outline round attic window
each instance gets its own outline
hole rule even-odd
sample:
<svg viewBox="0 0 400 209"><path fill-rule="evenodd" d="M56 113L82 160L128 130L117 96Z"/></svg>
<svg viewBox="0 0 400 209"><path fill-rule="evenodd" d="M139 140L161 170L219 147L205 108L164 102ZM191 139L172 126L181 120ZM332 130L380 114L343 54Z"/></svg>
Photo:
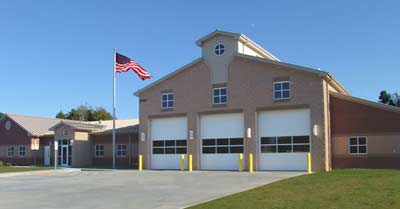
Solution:
<svg viewBox="0 0 400 209"><path fill-rule="evenodd" d="M63 133L62 131L63 136L68 136L69 132L69 130L65 128L64 130L63 128Z"/></svg>
<svg viewBox="0 0 400 209"><path fill-rule="evenodd" d="M214 53L218 56L220 56L224 53L225 49L223 44L220 43L216 45L214 49Z"/></svg>
<svg viewBox="0 0 400 209"><path fill-rule="evenodd" d="M5 128L7 131L11 129L11 121L7 120L9 121L6 121L5 126Z"/></svg>

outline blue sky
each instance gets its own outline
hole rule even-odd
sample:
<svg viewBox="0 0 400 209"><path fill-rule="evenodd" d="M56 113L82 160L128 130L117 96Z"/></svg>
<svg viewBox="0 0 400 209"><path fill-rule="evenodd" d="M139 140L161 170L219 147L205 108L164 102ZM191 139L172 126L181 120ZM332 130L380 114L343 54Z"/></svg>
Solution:
<svg viewBox="0 0 400 209"><path fill-rule="evenodd" d="M111 111L112 103L112 50L115 46L118 51L134 59L151 72L155 79L142 82L132 73L118 74L117 118L130 118L138 116L138 99L132 93L157 79L190 62L200 56L200 48L193 43L198 39L216 29L231 31L245 34L283 61L329 71L355 96L376 101L380 90L399 91L400 63L400 1L292 1L205 1L90 1L63 1L5 0L0 5L0 74L1 82L0 99L0 112L52 117L60 110L66 111L81 104L104 107Z"/></svg>

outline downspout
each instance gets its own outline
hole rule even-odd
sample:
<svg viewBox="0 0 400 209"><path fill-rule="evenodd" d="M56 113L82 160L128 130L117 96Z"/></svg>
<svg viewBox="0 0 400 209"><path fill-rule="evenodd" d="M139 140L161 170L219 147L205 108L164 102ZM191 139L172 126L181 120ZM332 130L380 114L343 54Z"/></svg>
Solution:
<svg viewBox="0 0 400 209"><path fill-rule="evenodd" d="M329 155L329 171L331 171L333 166L332 167L332 162L333 152L331 144L332 144L331 131L331 115L330 106L331 108L330 102L329 85L332 80L332 78L328 78L331 80L327 81L326 87L327 99L327 107L328 115L327 113L328 121L328 145L330 154Z"/></svg>

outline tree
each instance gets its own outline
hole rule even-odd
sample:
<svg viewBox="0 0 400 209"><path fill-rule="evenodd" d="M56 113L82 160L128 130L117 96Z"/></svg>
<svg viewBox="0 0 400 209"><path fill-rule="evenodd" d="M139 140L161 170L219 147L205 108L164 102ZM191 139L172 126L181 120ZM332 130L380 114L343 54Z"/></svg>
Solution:
<svg viewBox="0 0 400 209"><path fill-rule="evenodd" d="M95 121L102 120L112 120L112 116L106 109L102 107L97 107L99 108L96 108L93 114L94 118Z"/></svg>
<svg viewBox="0 0 400 209"><path fill-rule="evenodd" d="M388 93L384 90L380 92L379 101L381 103L389 105L394 106L400 107L400 97L397 92L396 92L392 94Z"/></svg>
<svg viewBox="0 0 400 209"><path fill-rule="evenodd" d="M65 114L61 111L56 115L56 118L61 118L73 120L90 121L109 120L113 119L111 115L105 108L101 107L94 108L88 105L81 105L76 108L72 108L69 112Z"/></svg>
<svg viewBox="0 0 400 209"><path fill-rule="evenodd" d="M380 92L379 101L379 102L384 104L388 104L390 99L390 94L389 94L384 90Z"/></svg>
<svg viewBox="0 0 400 209"><path fill-rule="evenodd" d="M4 116L4 114L0 112L0 118L1 120Z"/></svg>
<svg viewBox="0 0 400 209"><path fill-rule="evenodd" d="M60 111L61 112L57 113L56 118L63 119L67 118L65 117L67 116L63 113L64 112L60 110Z"/></svg>

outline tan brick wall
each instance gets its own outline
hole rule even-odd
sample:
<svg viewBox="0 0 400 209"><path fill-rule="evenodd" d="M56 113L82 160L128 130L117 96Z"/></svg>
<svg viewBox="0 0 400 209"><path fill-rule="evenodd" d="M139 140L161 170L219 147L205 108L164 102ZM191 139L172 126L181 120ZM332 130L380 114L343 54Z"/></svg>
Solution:
<svg viewBox="0 0 400 209"><path fill-rule="evenodd" d="M303 106L310 107L311 121L310 126L319 125L320 132L318 136L311 136L312 146L312 160L313 170L328 170L327 155L325 151L328 138L325 127L326 123L325 118L327 106L323 106L326 101L323 79L318 75L272 64L247 59L236 56L229 68L228 83L228 105L220 107L212 107L212 86L210 78L210 70L204 62L198 63L153 87L140 94L140 99L145 102L140 102L140 132L145 132L147 138L145 142L139 142L139 153L144 154L144 166L149 167L150 148L149 127L149 118L182 115L188 116L188 130L195 130L195 140L188 140L189 154L193 154L194 168L197 169L199 164L199 144L198 140L199 134L199 115L206 113L220 113L232 111L243 112L245 120L244 129L252 128L252 139L245 139L245 149L246 163L248 153L258 154L257 131L257 112L270 108L280 108L287 109ZM273 101L272 96L273 79L287 76L291 82L291 99L287 101ZM174 101L175 108L171 111L160 111L160 96L162 90L173 90L175 94ZM255 168L259 167L257 154L255 158Z"/></svg>
<svg viewBox="0 0 400 209"><path fill-rule="evenodd" d="M102 167L112 167L112 137L111 133L106 135L93 135L90 137L91 145L91 154L93 166ZM116 157L116 167L123 168L136 168L138 159L138 134L117 134L116 139L116 144L126 144L127 148L127 156L123 157ZM99 157L95 156L95 144L104 145L104 157ZM129 142L129 137L130 139L130 145Z"/></svg>

